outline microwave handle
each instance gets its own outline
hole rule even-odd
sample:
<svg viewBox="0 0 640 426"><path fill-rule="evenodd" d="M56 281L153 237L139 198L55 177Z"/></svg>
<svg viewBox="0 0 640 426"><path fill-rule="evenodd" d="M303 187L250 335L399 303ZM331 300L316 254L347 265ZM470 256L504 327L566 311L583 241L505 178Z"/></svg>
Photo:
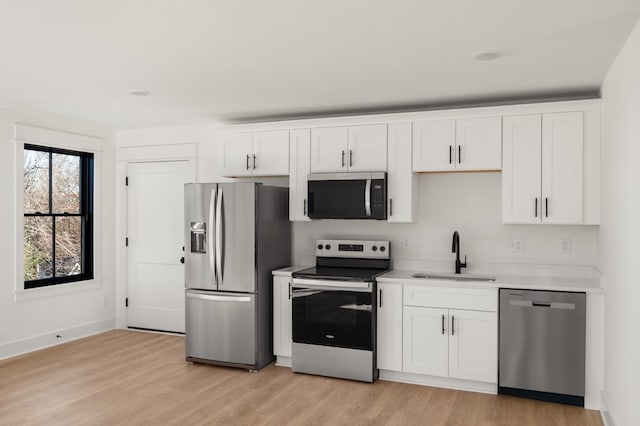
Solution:
<svg viewBox="0 0 640 426"><path fill-rule="evenodd" d="M370 178L366 180L365 191L365 213L367 217L371 217L371 180Z"/></svg>

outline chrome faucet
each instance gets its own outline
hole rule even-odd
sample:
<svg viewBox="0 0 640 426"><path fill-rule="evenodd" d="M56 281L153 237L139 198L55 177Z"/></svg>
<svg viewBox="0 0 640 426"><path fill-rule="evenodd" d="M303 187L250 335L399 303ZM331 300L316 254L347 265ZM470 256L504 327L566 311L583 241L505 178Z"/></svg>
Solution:
<svg viewBox="0 0 640 426"><path fill-rule="evenodd" d="M459 235L458 231L454 231L453 235L452 246L452 253L456 253L455 268L455 274L461 274L461 268L467 268L467 257L465 254L465 261L463 262L460 261L460 244Z"/></svg>

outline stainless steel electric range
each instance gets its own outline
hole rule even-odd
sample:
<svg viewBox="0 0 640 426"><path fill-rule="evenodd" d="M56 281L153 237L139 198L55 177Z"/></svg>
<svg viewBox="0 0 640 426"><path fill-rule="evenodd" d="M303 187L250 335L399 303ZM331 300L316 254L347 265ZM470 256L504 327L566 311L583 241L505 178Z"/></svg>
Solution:
<svg viewBox="0 0 640 426"><path fill-rule="evenodd" d="M317 240L316 245L316 267L293 273L292 290L292 329L293 335L292 358L292 369L296 372L328 376L371 382L378 377L375 358L376 342L376 277L388 271L390 267L390 241L334 240Z"/></svg>

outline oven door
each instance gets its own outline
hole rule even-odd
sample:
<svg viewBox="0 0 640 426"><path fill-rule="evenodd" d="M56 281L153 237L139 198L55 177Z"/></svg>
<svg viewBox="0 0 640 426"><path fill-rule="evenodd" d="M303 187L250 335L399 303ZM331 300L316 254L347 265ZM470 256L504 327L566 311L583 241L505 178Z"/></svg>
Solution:
<svg viewBox="0 0 640 426"><path fill-rule="evenodd" d="M366 282L348 282L294 279L292 290L292 322L293 342L373 351L375 323L375 300L374 283Z"/></svg>

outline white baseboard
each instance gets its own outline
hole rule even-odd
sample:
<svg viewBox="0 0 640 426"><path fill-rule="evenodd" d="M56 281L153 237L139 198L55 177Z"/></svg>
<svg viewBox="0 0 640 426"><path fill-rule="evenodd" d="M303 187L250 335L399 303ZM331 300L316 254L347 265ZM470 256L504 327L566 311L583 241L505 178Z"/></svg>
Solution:
<svg viewBox="0 0 640 426"><path fill-rule="evenodd" d="M0 344L0 360L6 359L38 350L75 340L104 332L115 328L115 318L107 318L107 319L91 322L63 329L55 330L39 335L6 343Z"/></svg>
<svg viewBox="0 0 640 426"><path fill-rule="evenodd" d="M276 366L288 367L291 368L292 364L291 357L281 356L276 356Z"/></svg>
<svg viewBox="0 0 640 426"><path fill-rule="evenodd" d="M429 376L417 374L397 372L386 370L380 370L379 375L380 380L384 380L428 386L484 393L493 394L497 394L497 384L457 379L453 379L444 377Z"/></svg>
<svg viewBox="0 0 640 426"><path fill-rule="evenodd" d="M617 423L615 422L613 417L609 409L605 395L604 390L601 395L602 397L601 407L600 411L602 420L603 420L604 426L617 426Z"/></svg>

